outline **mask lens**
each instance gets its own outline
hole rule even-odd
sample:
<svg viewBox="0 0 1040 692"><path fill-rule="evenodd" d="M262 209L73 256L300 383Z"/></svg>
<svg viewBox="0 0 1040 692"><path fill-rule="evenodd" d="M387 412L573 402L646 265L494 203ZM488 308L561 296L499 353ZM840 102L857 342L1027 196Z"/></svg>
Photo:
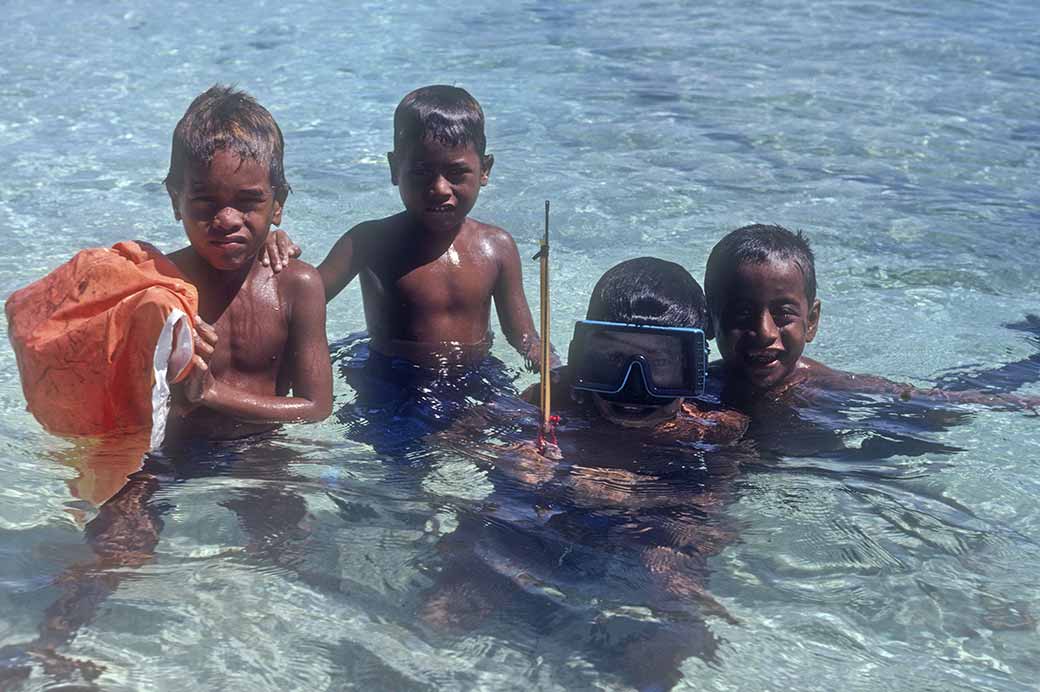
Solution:
<svg viewBox="0 0 1040 692"><path fill-rule="evenodd" d="M685 383L685 362L682 339L678 335L663 333L625 331L597 330L589 335L585 347L582 376L590 382L607 383L620 387L633 361L638 359L649 368L649 373L643 373L653 382L647 382L647 388L682 388Z"/></svg>

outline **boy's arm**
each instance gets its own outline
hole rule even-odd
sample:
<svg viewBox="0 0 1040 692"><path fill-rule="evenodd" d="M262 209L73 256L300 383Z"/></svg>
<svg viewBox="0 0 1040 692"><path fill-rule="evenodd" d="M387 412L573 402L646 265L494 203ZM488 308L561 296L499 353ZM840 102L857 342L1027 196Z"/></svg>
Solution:
<svg viewBox="0 0 1040 692"><path fill-rule="evenodd" d="M826 368L814 378L827 389L891 395L905 401L916 399L964 404L975 404L1007 409L1028 409L1036 411L1040 408L1040 398L1023 396L1001 392L991 392L983 390L967 390L953 391L937 388L921 389L905 383L899 383L879 376L850 373Z"/></svg>
<svg viewBox="0 0 1040 692"><path fill-rule="evenodd" d="M324 286L326 302L330 301L344 289L357 275L361 267L360 241L364 223L353 228L341 237L335 244L326 257L317 268Z"/></svg>
<svg viewBox="0 0 1040 692"><path fill-rule="evenodd" d="M321 280L315 269L297 263L298 270L288 277L292 312L287 347L288 366L291 374L292 396L261 395L244 391L214 378L205 359L197 354L194 358L194 369L184 383L184 394L190 403L200 405L247 422L267 423L319 421L327 417L332 410L332 376L325 327L325 305ZM217 338L213 328L200 321L197 331L202 340L210 344L210 354Z"/></svg>
<svg viewBox="0 0 1040 692"><path fill-rule="evenodd" d="M326 302L330 301L350 283L360 270L360 264L356 250L360 233L356 232L361 226L357 226L339 239L323 262L317 268L325 288ZM276 229L270 233L260 252L260 261L265 266L269 266L276 273L287 267L290 259L299 257L302 252L299 246L295 244L284 230Z"/></svg>
<svg viewBox="0 0 1040 692"><path fill-rule="evenodd" d="M529 368L536 371L539 367L541 344L523 288L521 263L517 247L511 236L503 231L499 231L500 235L496 244L496 251L498 255L499 271L493 295L496 309L503 332L508 342L523 355ZM553 350L551 361L554 367L561 365L558 357Z"/></svg>

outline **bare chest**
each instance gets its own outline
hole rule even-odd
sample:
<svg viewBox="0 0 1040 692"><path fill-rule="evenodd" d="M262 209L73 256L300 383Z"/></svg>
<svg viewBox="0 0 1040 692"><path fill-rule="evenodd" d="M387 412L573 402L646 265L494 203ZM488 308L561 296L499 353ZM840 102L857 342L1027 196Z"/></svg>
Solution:
<svg viewBox="0 0 1040 692"><path fill-rule="evenodd" d="M498 266L494 259L474 253L460 253L450 248L445 254L434 261L415 267L391 263L381 267L374 267L362 275L363 289L400 308L425 311L456 310L463 308L481 309L487 305L493 293L498 276Z"/></svg>
<svg viewBox="0 0 1040 692"><path fill-rule="evenodd" d="M264 286L253 285L239 293L213 323L219 339L211 364L215 376L242 374L264 374L277 373L280 367L288 337L288 311L280 297L275 284Z"/></svg>

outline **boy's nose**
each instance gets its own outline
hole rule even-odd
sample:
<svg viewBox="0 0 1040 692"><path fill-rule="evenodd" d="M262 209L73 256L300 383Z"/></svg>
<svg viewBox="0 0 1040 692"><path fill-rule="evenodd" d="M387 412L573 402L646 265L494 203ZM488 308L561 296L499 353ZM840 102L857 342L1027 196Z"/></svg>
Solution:
<svg viewBox="0 0 1040 692"><path fill-rule="evenodd" d="M231 207L225 207L218 212L214 218L214 226L223 231L234 230L242 225L242 215L238 210Z"/></svg>
<svg viewBox="0 0 1040 692"><path fill-rule="evenodd" d="M451 196L451 187L446 178L442 175L438 175L431 181L430 188L430 192L438 198L447 198Z"/></svg>
<svg viewBox="0 0 1040 692"><path fill-rule="evenodd" d="M767 310L762 313L755 328L756 340L759 345L768 345L774 343L777 339L779 335L779 329L774 320L770 311Z"/></svg>

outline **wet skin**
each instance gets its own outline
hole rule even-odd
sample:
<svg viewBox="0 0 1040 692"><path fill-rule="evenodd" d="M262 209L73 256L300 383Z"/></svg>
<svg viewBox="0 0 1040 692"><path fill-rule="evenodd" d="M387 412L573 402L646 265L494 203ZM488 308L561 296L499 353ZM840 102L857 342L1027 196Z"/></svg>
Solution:
<svg viewBox="0 0 1040 692"><path fill-rule="evenodd" d="M491 304L495 304L506 340L532 362L537 360L540 345L522 285L522 272L516 244L506 231L467 217L478 197L480 188L487 184L493 161L491 156L481 157L471 144L453 147L428 139L389 155L392 183L398 187L405 210L393 216L361 223L340 238L318 269L329 301L359 275L368 330L376 350L423 364L441 358L452 344L470 348L478 359L486 354Z"/></svg>
<svg viewBox="0 0 1040 692"><path fill-rule="evenodd" d="M189 166L179 187L170 191L175 217L182 222L191 245L169 255L187 279L198 288L200 321L196 325L196 353L193 372L176 390L178 404L170 417L167 440L183 436L238 437L284 422L322 420L331 412L331 374L325 330L325 309L322 283L317 271L302 262L292 261L278 276L255 260L272 224L280 222L284 197L271 188L268 166L221 149L208 165Z"/></svg>

